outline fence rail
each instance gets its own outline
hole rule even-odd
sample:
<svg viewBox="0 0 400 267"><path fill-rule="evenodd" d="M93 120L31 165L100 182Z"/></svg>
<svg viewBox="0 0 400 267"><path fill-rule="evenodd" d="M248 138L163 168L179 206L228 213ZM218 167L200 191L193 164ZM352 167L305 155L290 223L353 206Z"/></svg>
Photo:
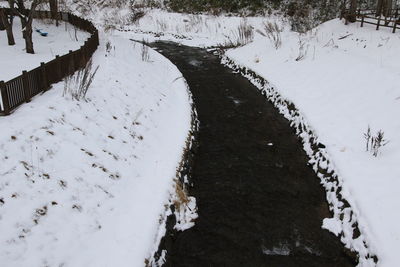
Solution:
<svg viewBox="0 0 400 267"><path fill-rule="evenodd" d="M30 71L23 71L21 75L6 82L0 80L0 92L1 96L0 107L0 115L8 115L16 108L25 102L29 102L31 98L42 92L48 91L51 85L60 81L65 77L72 74L76 71L85 66L99 45L99 40L98 31L94 25L89 21L69 13L63 12L59 12L57 16L59 20L65 21L82 30L89 32L91 35L79 49L75 51L70 50L69 53L62 56L57 56L52 60L46 63L41 63L40 66ZM34 18L39 19L49 19L54 18L50 11L34 11Z"/></svg>
<svg viewBox="0 0 400 267"><path fill-rule="evenodd" d="M393 33L395 33L397 29L400 29L400 24L399 9L392 9L387 12L387 16L376 15L377 11L375 10L357 10L356 14L352 15L356 17L356 21L361 23L361 28L366 24L376 25L376 30L379 30L380 27L384 27L391 28ZM349 10L346 10L341 13L341 18L345 18L347 25L348 21L348 17L352 14L350 14Z"/></svg>

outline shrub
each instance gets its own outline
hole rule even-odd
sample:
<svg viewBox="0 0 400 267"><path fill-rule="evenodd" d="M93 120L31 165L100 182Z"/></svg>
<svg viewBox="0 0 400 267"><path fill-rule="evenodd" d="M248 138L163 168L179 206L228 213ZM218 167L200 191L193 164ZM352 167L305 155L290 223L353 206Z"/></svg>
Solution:
<svg viewBox="0 0 400 267"><path fill-rule="evenodd" d="M295 60L296 61L300 61L304 59L307 55L309 46L307 45L306 47L306 42L299 37L298 46L299 44L299 50L298 55Z"/></svg>
<svg viewBox="0 0 400 267"><path fill-rule="evenodd" d="M282 30L276 22L264 22L264 32L257 30L257 32L263 36L268 38L276 49L277 49L282 46L281 34Z"/></svg>
<svg viewBox="0 0 400 267"><path fill-rule="evenodd" d="M148 62L150 58L149 53L149 47L146 45L144 40L142 41L141 52L141 57L142 61L147 62Z"/></svg>
<svg viewBox="0 0 400 267"><path fill-rule="evenodd" d="M377 157L381 148L389 143L384 137L384 132L381 130L380 130L374 135L371 134L371 130L369 125L366 133L364 133L364 138L366 141L366 151L370 151L374 157Z"/></svg>
<svg viewBox="0 0 400 267"><path fill-rule="evenodd" d="M65 78L64 83L64 87L63 96L71 95L72 99L79 101L86 99L86 95L90 86L91 85L99 67L98 65L93 72L92 69L92 60L90 60L85 67L77 71L78 72Z"/></svg>
<svg viewBox="0 0 400 267"><path fill-rule="evenodd" d="M254 30L252 26L247 23L247 20L243 19L245 20L242 20L236 31L231 31L231 36L224 36L228 39L225 42L224 46L227 47L238 47L243 46L253 41L254 37Z"/></svg>

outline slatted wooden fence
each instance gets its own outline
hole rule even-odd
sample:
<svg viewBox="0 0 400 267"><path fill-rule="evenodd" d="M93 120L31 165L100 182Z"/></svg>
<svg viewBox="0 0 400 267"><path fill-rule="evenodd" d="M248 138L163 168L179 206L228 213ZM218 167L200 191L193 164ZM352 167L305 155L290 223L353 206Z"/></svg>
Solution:
<svg viewBox="0 0 400 267"><path fill-rule="evenodd" d="M47 91L51 85L60 81L67 76L84 67L91 58L92 55L96 50L99 44L99 40L98 31L94 25L89 21L69 13L59 12L58 19L67 22L80 29L88 32L91 34L87 41L78 50L74 51L70 50L68 54L61 56L57 56L49 62L40 64L40 66L30 71L23 71L21 75L6 82L0 80L0 92L1 96L0 107L0 115L8 115L16 108L25 102L29 102L31 98L42 92ZM37 11L33 14L35 19L51 19L53 15L48 11Z"/></svg>
<svg viewBox="0 0 400 267"><path fill-rule="evenodd" d="M366 24L371 24L376 26L376 30L379 30L380 27L384 27L391 28L393 33L395 33L397 29L400 29L400 22L399 9L393 9L388 12L388 16L381 16L383 15L376 16L376 10L358 10L356 14L356 21L361 23L360 27L363 27L365 23ZM348 23L347 19L349 15L350 15L349 10L344 10L341 15L341 18L345 18L346 22L346 24Z"/></svg>

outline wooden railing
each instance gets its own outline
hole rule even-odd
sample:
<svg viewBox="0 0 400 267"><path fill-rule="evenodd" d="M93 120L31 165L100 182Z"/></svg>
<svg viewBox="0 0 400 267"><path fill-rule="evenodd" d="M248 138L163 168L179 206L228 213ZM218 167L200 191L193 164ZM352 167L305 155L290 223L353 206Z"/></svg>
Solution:
<svg viewBox="0 0 400 267"><path fill-rule="evenodd" d="M96 50L99 44L99 40L98 31L94 25L89 21L81 18L69 13L61 12L58 15L58 19L67 22L80 29L89 32L91 35L79 49L75 51L70 50L68 54L61 56L57 56L52 60L46 63L41 63L40 66L30 71L23 71L21 75L6 82L0 80L0 91L1 95L0 110L0 115L8 115L16 108L25 102L29 102L31 98L42 92L48 91L51 85L60 81L67 76L84 67L91 58L91 57ZM33 14L35 19L51 19L53 15L48 11L37 11Z"/></svg>
<svg viewBox="0 0 400 267"><path fill-rule="evenodd" d="M354 16L356 17L356 21L361 23L361 28L366 24L371 24L376 26L376 30L379 30L380 27L384 27L391 28L393 33L395 33L397 29L400 29L400 24L399 9L393 9L388 12L386 17L381 15L376 16L376 10L358 10ZM349 10L346 10L341 13L341 18L345 18L347 25L348 23L348 17L351 16Z"/></svg>

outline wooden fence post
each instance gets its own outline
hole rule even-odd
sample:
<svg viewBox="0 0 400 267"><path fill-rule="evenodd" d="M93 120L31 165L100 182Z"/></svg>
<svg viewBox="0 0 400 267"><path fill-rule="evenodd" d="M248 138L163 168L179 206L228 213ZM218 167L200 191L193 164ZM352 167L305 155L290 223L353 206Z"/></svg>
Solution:
<svg viewBox="0 0 400 267"><path fill-rule="evenodd" d="M9 99L7 91L5 85L4 81L0 81L0 89L2 100L3 106L3 110L5 115L9 115L10 111L9 103Z"/></svg>
<svg viewBox="0 0 400 267"><path fill-rule="evenodd" d="M68 59L69 57L68 71L68 75L73 75L73 74L75 71L75 62L73 52L72 50L69 50L69 55Z"/></svg>
<svg viewBox="0 0 400 267"><path fill-rule="evenodd" d="M82 67L86 67L85 66L88 61L88 55L87 42L86 40L83 46L81 46L82 54L83 62Z"/></svg>
<svg viewBox="0 0 400 267"><path fill-rule="evenodd" d="M42 90L44 91L47 91L49 87L49 83L48 82L46 70L45 64L46 63L42 62L41 61L40 68L42 83L42 88L43 86Z"/></svg>
<svg viewBox="0 0 400 267"><path fill-rule="evenodd" d="M95 29L94 34L96 41L96 49L99 45L99 40L98 31L99 30Z"/></svg>
<svg viewBox="0 0 400 267"><path fill-rule="evenodd" d="M59 81L62 79L61 65L61 61L59 55L56 55L56 70L57 76L56 80Z"/></svg>
<svg viewBox="0 0 400 267"><path fill-rule="evenodd" d="M361 27L363 27L364 21L364 14L362 14L361 17L362 17L361 20Z"/></svg>
<svg viewBox="0 0 400 267"><path fill-rule="evenodd" d="M381 14L378 19L376 30L380 30L379 29L381 18Z"/></svg>
<svg viewBox="0 0 400 267"><path fill-rule="evenodd" d="M23 89L24 94L24 98L26 103L30 102L31 95L29 83L27 72L25 69L22 73Z"/></svg>
<svg viewBox="0 0 400 267"><path fill-rule="evenodd" d="M397 24L397 18L395 18L394 21L393 29L392 33L395 33L396 32Z"/></svg>

